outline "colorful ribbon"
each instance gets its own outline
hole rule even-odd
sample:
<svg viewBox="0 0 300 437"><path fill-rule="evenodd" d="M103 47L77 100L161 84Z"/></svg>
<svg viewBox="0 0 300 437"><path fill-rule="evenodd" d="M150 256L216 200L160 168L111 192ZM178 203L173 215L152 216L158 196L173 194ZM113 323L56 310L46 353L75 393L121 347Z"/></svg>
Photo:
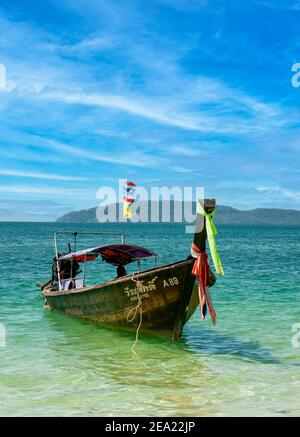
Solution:
<svg viewBox="0 0 300 437"><path fill-rule="evenodd" d="M197 203L197 213L199 213L205 217L205 221L207 237L208 238L209 246L213 262L216 272L220 275L224 275L224 271L222 265L221 260L218 253L216 244L214 236L218 233L217 232L216 227L213 221L213 217L215 213L215 208L212 212L208 213L203 209L199 201Z"/></svg>
<svg viewBox="0 0 300 437"><path fill-rule="evenodd" d="M214 308L212 299L209 290L209 280L210 274L208 257L205 251L201 251L195 243L192 243L192 257L196 258L193 266L192 273L194 275L197 277L200 308L202 320L206 319L205 318L206 312L206 303L207 305L214 325L216 322L216 312Z"/></svg>
<svg viewBox="0 0 300 437"><path fill-rule="evenodd" d="M123 217L127 219L132 218L132 214L131 207L135 200L135 187L136 187L135 183L131 182L127 180L123 180Z"/></svg>

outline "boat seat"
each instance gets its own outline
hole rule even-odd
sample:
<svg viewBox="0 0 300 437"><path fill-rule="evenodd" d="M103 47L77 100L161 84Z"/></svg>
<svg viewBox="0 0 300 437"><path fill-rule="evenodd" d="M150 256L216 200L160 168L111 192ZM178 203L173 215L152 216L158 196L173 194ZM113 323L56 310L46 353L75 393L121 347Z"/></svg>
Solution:
<svg viewBox="0 0 300 437"><path fill-rule="evenodd" d="M72 289L82 288L84 285L84 279L82 278L77 278L73 279L61 279L60 283L61 287L61 291L65 291L74 288Z"/></svg>
<svg viewBox="0 0 300 437"><path fill-rule="evenodd" d="M61 291L64 291L69 289L71 284L71 279L61 279L60 281L60 285Z"/></svg>
<svg viewBox="0 0 300 437"><path fill-rule="evenodd" d="M76 278L75 281L75 288L82 288L84 285L84 278Z"/></svg>

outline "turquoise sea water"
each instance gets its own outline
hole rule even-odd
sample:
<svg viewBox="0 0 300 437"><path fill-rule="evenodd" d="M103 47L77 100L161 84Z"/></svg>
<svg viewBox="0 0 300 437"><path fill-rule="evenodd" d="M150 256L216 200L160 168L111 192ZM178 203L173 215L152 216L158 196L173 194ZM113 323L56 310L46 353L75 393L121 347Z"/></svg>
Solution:
<svg viewBox="0 0 300 437"><path fill-rule="evenodd" d="M136 349L139 357L134 357L131 352L134 335L91 325L47 310L38 296L37 282L48 279L53 251L53 230L118 230L118 225L77 225L26 223L0 223L0 246L2 257L0 269L0 323L6 327L6 347L0 347L0 415L17 416L49 415L148 416L212 416L247 415L300 416L300 339L298 348L292 346L292 326L300 322L300 228L291 227L219 226L218 245L225 272L212 291L218 318L217 326L213 327L209 318L202 323L198 310L185 328L182 341L177 343L149 336L141 336ZM161 255L161 264L188 256L192 235L185 234L182 225L140 225L128 225L127 241L144 245ZM90 274L105 279L115 274L99 262ZM96 240L87 240L83 243L93 245Z"/></svg>

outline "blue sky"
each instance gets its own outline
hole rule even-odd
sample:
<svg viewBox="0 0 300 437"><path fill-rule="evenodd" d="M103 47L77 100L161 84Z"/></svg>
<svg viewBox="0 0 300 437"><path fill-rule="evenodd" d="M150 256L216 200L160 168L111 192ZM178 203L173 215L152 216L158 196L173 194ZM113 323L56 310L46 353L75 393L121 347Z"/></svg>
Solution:
<svg viewBox="0 0 300 437"><path fill-rule="evenodd" d="M118 178L128 178L145 187L154 185L205 186L206 196L215 196L219 203L245 209L257 207L280 207L300 209L300 136L300 88L291 87L292 65L300 60L300 1L176 0L46 0L42 1L0 0L0 62L6 66L6 88L0 90L0 220L49 219L70 210L97 206L96 190L103 185L116 186Z"/></svg>

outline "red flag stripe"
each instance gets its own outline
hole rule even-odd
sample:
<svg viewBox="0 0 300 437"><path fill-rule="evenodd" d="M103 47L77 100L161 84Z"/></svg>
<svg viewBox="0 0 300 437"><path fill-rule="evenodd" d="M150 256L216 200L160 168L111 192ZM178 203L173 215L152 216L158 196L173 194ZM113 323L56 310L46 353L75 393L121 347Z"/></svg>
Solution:
<svg viewBox="0 0 300 437"><path fill-rule="evenodd" d="M133 203L134 201L134 199L132 198L130 198L123 196L123 201L130 203Z"/></svg>
<svg viewBox="0 0 300 437"><path fill-rule="evenodd" d="M123 183L124 185L129 186L136 186L136 184L132 182L125 180Z"/></svg>

